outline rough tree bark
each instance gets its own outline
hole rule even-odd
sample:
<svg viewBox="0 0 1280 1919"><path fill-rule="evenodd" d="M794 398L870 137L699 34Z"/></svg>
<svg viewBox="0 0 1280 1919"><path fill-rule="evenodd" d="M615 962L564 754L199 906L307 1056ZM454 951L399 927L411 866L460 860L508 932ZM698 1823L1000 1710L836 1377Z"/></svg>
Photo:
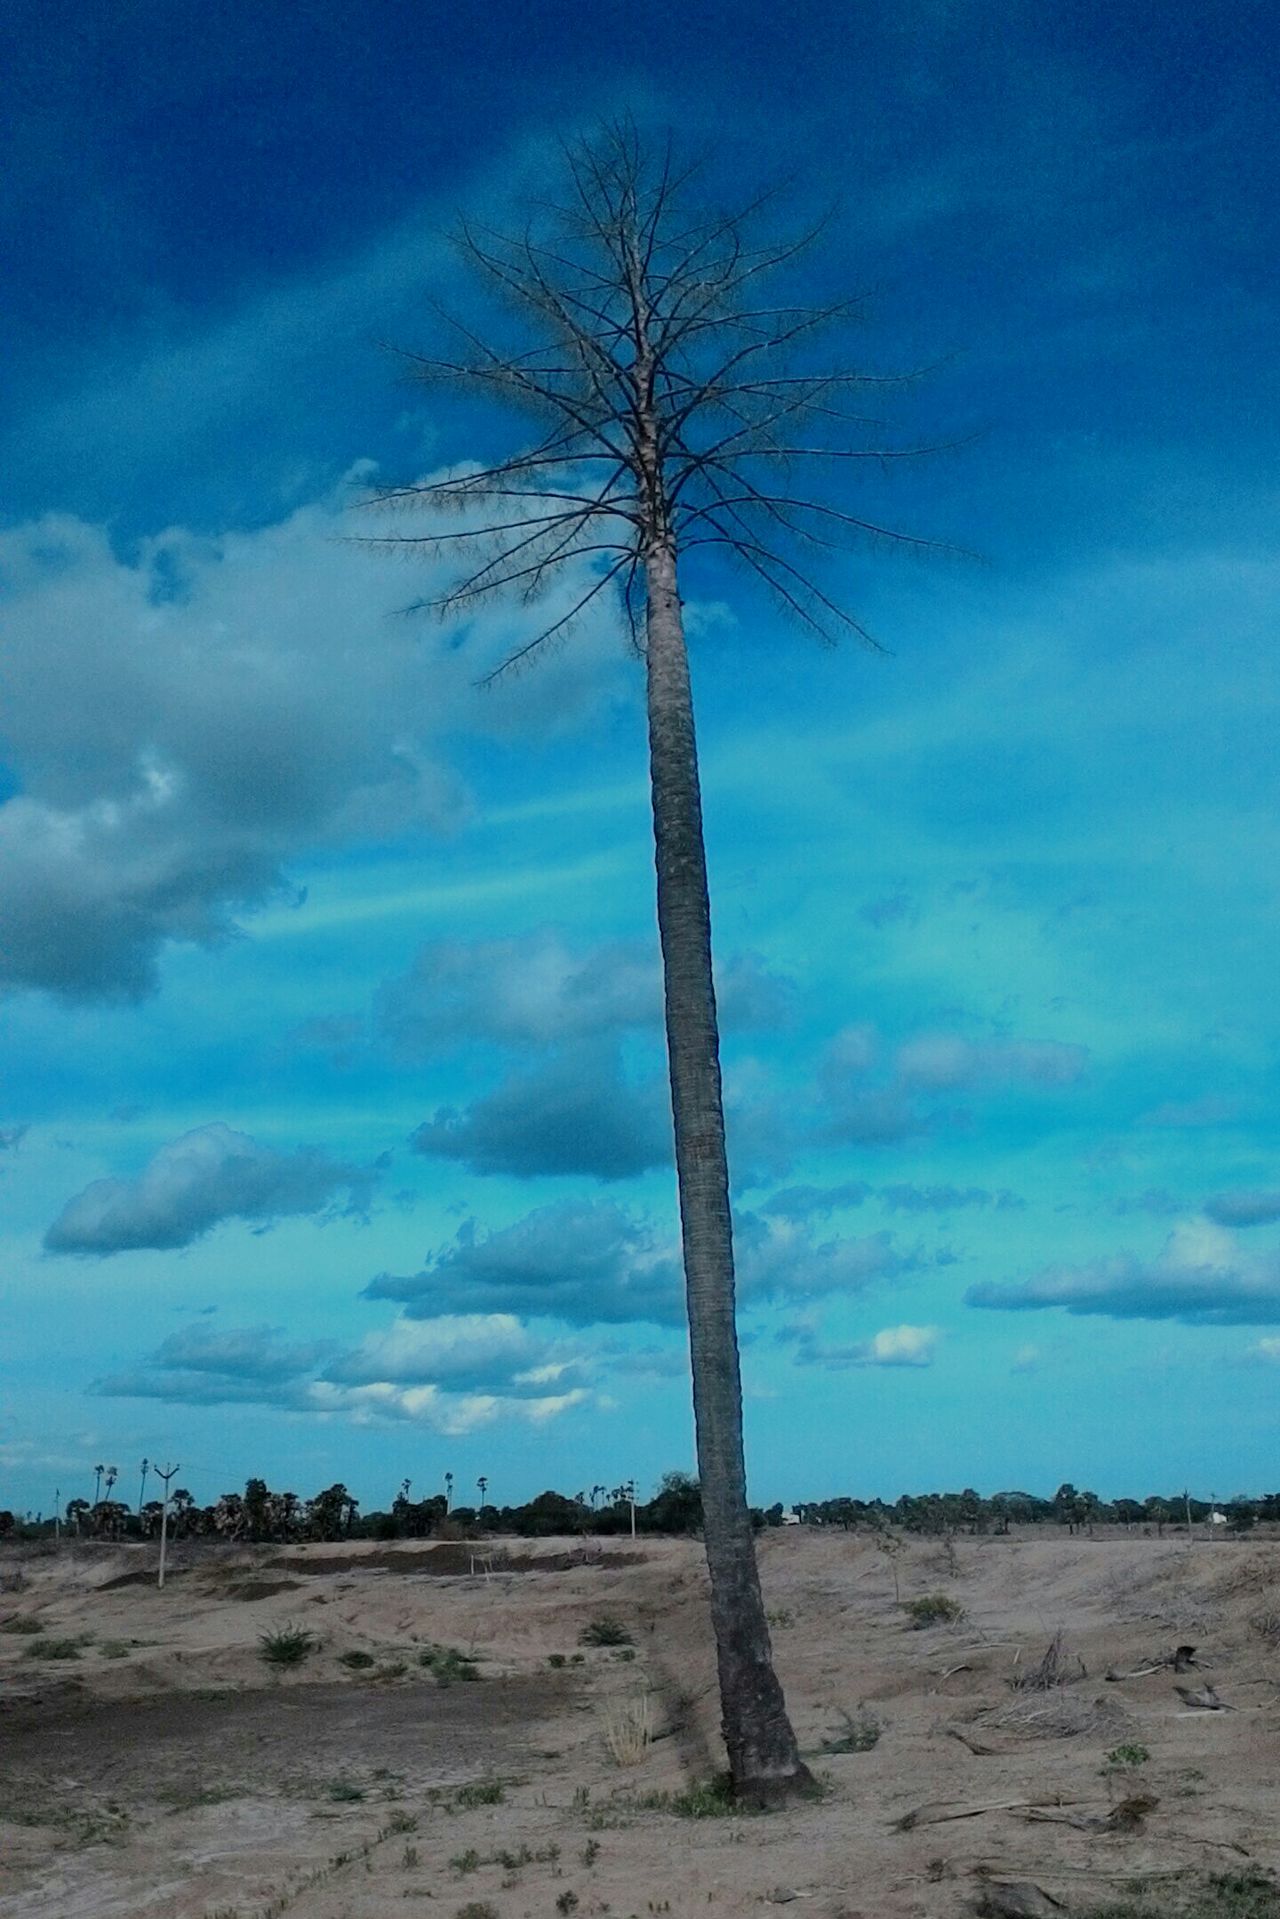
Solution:
<svg viewBox="0 0 1280 1919"><path fill-rule="evenodd" d="M773 1663L747 1500L731 1219L712 955L710 908L691 689L674 550L661 535L645 555L647 697L659 929L690 1342L697 1452L725 1742L736 1793L746 1802L767 1807L813 1784L800 1755Z"/></svg>

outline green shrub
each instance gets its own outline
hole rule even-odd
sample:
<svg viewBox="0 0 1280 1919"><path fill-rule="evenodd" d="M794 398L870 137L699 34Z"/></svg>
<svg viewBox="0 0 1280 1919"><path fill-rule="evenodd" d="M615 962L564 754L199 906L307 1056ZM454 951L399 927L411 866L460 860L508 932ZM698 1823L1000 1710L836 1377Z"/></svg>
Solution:
<svg viewBox="0 0 1280 1919"><path fill-rule="evenodd" d="M24 1649L25 1657L64 1661L77 1660L81 1657L81 1641L73 1638L49 1639L42 1636L39 1640L33 1639Z"/></svg>
<svg viewBox="0 0 1280 1919"><path fill-rule="evenodd" d="M553 1653L548 1656L548 1665L553 1668L557 1669L564 1668L567 1663L566 1656L561 1653Z"/></svg>
<svg viewBox="0 0 1280 1919"><path fill-rule="evenodd" d="M376 1662L374 1656L365 1651L353 1649L338 1656L338 1662L351 1671L366 1670L373 1667Z"/></svg>
<svg viewBox="0 0 1280 1919"><path fill-rule="evenodd" d="M632 1636L623 1624L611 1615L601 1615L585 1625L579 1635L579 1644L583 1646L607 1648L629 1646L633 1644Z"/></svg>
<svg viewBox="0 0 1280 1919"><path fill-rule="evenodd" d="M943 1593L932 1593L907 1601L904 1607L913 1629L920 1630L941 1624L948 1624L957 1622L965 1617L965 1609L955 1600Z"/></svg>
<svg viewBox="0 0 1280 1919"><path fill-rule="evenodd" d="M295 1666L304 1662L316 1648L318 1642L313 1634L297 1624L288 1623L279 1629L262 1633L258 1640L258 1655L265 1664L281 1667Z"/></svg>
<svg viewBox="0 0 1280 1919"><path fill-rule="evenodd" d="M31 1635L42 1633L45 1629L43 1623L37 1618L27 1615L16 1615L6 1618L0 1625L0 1631L11 1634Z"/></svg>
<svg viewBox="0 0 1280 1919"><path fill-rule="evenodd" d="M1136 1743L1118 1745L1106 1754L1102 1769L1103 1775L1134 1771L1147 1763L1150 1759L1150 1752L1144 1745Z"/></svg>
<svg viewBox="0 0 1280 1919"><path fill-rule="evenodd" d="M327 1798L336 1803L355 1803L363 1801L365 1797L365 1790L346 1778L331 1781L327 1789Z"/></svg>

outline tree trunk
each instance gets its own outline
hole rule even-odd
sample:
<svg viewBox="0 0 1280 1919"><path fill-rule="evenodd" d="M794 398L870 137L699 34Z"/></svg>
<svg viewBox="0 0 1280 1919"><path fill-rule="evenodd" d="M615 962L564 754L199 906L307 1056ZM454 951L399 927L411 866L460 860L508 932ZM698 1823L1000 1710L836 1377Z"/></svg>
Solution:
<svg viewBox="0 0 1280 1919"><path fill-rule="evenodd" d="M709 901L689 672L672 543L659 537L646 555L648 712L657 878L657 909L664 970L664 996L690 1337L697 1454L722 1707L722 1726L735 1793L748 1804L769 1805L815 1788L799 1752L773 1665L746 1496L740 1367L735 1323L732 1236L711 947Z"/></svg>

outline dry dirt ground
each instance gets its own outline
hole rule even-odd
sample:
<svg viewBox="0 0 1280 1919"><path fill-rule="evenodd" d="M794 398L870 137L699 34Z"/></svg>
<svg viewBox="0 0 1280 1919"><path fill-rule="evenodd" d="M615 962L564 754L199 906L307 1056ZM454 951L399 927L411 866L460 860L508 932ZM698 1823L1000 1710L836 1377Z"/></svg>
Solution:
<svg viewBox="0 0 1280 1919"><path fill-rule="evenodd" d="M911 1544L893 1561L864 1538L791 1528L760 1542L777 1658L800 1738L826 1788L821 1802L771 1816L686 1817L669 1800L716 1769L716 1710L700 1548L692 1542L640 1541L584 1561L574 1542L510 1543L473 1574L467 1548L419 1546L237 1550L192 1558L159 1594L149 1580L153 1549L82 1548L0 1562L0 1908L1 1919L459 1919L732 1915L790 1905L806 1919L944 1919L974 1911L988 1880L1029 1880L1080 1911L1118 1894L1132 1877L1280 1866L1280 1545L1029 1536ZM259 1658L259 1635L295 1622L319 1641L304 1665L276 1673ZM902 1600L942 1591L964 1610L961 1619L916 1631L895 1599L895 1573ZM476 1656L480 1683L442 1683L419 1655L441 1645ZM1015 1687L1061 1631L1066 1684L1042 1692ZM624 1624L634 1647L580 1647L582 1629L604 1614ZM1107 1680L1154 1664L1183 1642L1197 1646L1200 1669ZM1124 1800L1156 1799L1136 1831L1089 1829ZM1129 1771L1106 1771L1106 1754L1127 1745L1150 1755ZM1208 1684L1228 1709L1195 1708L1176 1689ZM852 1721L874 1745L835 1752ZM78 1641L76 1659L48 1657L59 1641ZM609 1749L632 1734L622 1765Z"/></svg>

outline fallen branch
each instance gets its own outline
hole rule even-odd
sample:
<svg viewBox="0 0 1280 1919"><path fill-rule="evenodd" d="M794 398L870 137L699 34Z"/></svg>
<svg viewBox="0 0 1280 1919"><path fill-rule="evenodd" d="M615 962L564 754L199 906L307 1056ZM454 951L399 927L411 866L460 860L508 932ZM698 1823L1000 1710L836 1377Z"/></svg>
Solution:
<svg viewBox="0 0 1280 1919"><path fill-rule="evenodd" d="M1030 1821L1066 1824L1080 1830L1095 1833L1136 1832L1141 1830L1146 1818L1159 1804L1158 1798L1149 1794L1136 1794L1120 1802L1104 1816L1065 1812L1056 1812L1033 1807L1026 1812L1026 1819Z"/></svg>
<svg viewBox="0 0 1280 1919"><path fill-rule="evenodd" d="M956 1805L951 1802L931 1802L912 1810L891 1822L891 1829L906 1832L921 1826L964 1820L1004 1811L1023 1811L1039 1805L1063 1803L1056 1799L1042 1801L1025 1799L978 1805Z"/></svg>
<svg viewBox="0 0 1280 1919"><path fill-rule="evenodd" d="M1198 1690L1176 1685L1175 1690L1189 1707L1210 1711L1227 1711L1236 1709L1221 1700L1214 1687L1209 1683Z"/></svg>
<svg viewBox="0 0 1280 1919"><path fill-rule="evenodd" d="M999 1756L1004 1749L990 1746L972 1738L957 1727L947 1727L947 1734L958 1741L975 1756Z"/></svg>

